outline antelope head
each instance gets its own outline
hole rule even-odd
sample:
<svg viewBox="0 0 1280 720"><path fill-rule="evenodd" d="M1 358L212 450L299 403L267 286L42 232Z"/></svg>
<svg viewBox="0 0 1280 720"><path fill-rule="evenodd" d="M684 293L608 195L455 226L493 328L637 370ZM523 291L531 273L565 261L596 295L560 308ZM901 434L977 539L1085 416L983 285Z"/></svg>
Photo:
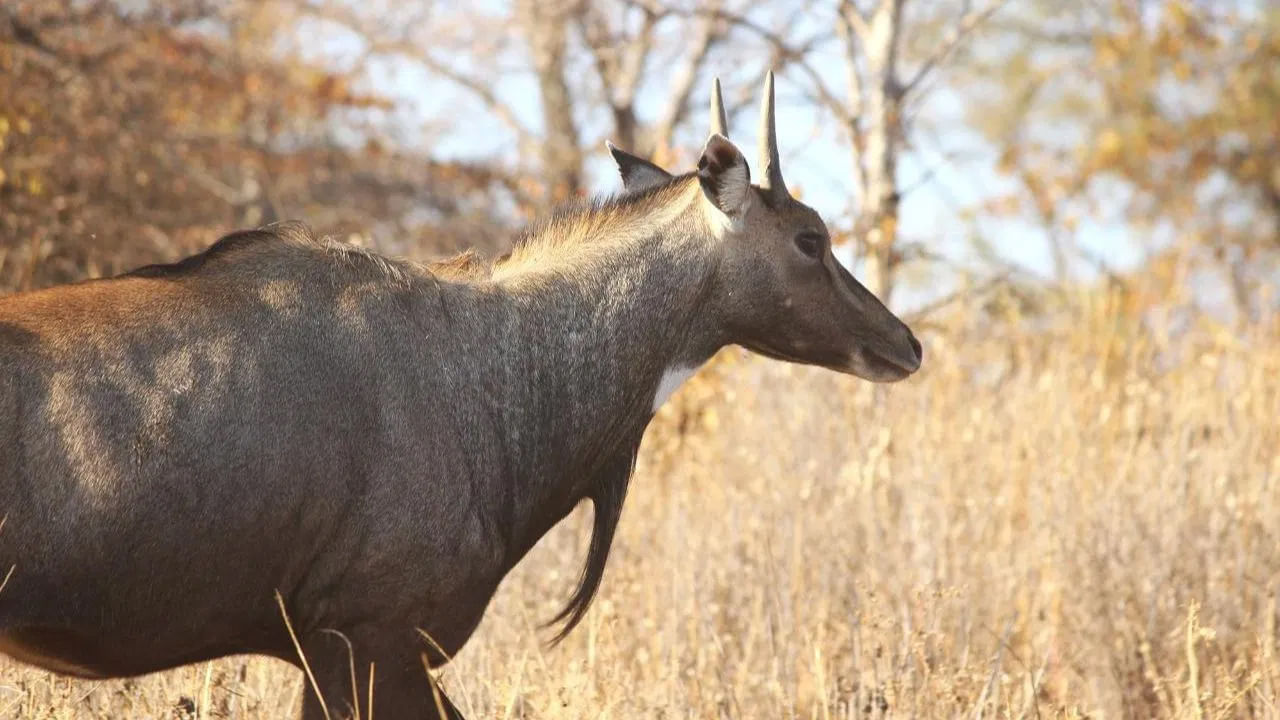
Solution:
<svg viewBox="0 0 1280 720"><path fill-rule="evenodd" d="M659 166L609 145L628 193L695 177L702 190L700 211L717 259L707 311L726 340L768 357L824 367L878 382L896 382L914 373L921 364L922 348L908 327L847 271L833 256L830 235L818 213L789 194L780 167L775 118L773 73L767 75L760 118L758 161L759 184L751 184L752 171L742 153L727 137L726 118L718 80L714 83L711 102L711 133L693 174L676 177Z"/></svg>

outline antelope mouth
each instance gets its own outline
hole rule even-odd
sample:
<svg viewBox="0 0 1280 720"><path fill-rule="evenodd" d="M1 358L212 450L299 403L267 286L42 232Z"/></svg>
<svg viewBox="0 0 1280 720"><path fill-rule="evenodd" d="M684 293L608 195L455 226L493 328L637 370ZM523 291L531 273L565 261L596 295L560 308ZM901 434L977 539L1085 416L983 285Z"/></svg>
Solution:
<svg viewBox="0 0 1280 720"><path fill-rule="evenodd" d="M922 347L912 335L909 339L910 350L896 351L886 352L878 348L862 347L855 351L852 360L852 373L873 382L896 382L907 378L918 370L922 361Z"/></svg>
<svg viewBox="0 0 1280 720"><path fill-rule="evenodd" d="M921 364L922 353L913 338L911 343L914 352L908 357L897 356L886 353L882 354L870 348L862 347L855 349L851 355L842 360L835 357L821 358L806 358L765 346L750 346L746 349L770 359L784 362L819 366L861 378L875 383L891 383L900 381L914 374Z"/></svg>
<svg viewBox="0 0 1280 720"><path fill-rule="evenodd" d="M882 357L873 352L864 350L859 352L855 358L853 374L873 382L896 382L904 379L913 373L915 369L909 369L901 364Z"/></svg>

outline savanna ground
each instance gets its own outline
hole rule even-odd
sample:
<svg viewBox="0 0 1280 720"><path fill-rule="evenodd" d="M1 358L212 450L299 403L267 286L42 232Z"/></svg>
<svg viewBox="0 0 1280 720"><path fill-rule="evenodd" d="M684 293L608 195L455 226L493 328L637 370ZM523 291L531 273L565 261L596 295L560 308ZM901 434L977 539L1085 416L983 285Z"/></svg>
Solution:
<svg viewBox="0 0 1280 720"><path fill-rule="evenodd" d="M1149 311L1136 318L1118 293L1089 293L1057 300L1031 317L1009 302L937 313L916 325L926 349L925 369L914 379L889 388L726 351L665 407L648 436L602 593L581 627L554 649L539 626L568 594L585 550L588 509L578 512L548 537L502 586L479 632L441 678L463 711L473 718L535 718L1276 717L1280 670L1276 657L1280 505L1280 354L1275 323L1239 328ZM1 718L287 718L304 689L303 675L278 661L234 658L133 680L82 683L0 661Z"/></svg>

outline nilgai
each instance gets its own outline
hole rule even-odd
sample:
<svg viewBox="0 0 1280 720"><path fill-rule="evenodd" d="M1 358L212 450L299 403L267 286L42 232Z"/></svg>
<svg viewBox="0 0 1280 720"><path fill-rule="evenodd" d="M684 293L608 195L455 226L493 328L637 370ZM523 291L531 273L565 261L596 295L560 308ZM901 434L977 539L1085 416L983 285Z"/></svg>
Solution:
<svg viewBox="0 0 1280 720"><path fill-rule="evenodd" d="M773 358L821 366L882 383L906 378L920 366L922 349L910 330L833 258L828 231L817 213L789 195L779 167L771 75L764 90L757 186L742 153L727 139L718 83L712 95L712 131L694 171L678 176L611 146L625 186L617 197L559 211L529 229L506 259L418 265L312 237L303 225L285 224L229 235L194 257L114 277L8 296L0 309L0 652L49 670L87 678L130 676L243 652L308 663L317 689L302 701L304 719L354 714L372 693L378 718L460 717L423 669L447 661L470 637L500 581L540 538L585 498L594 505L593 535L577 589L559 617L566 633L582 618L600 582L642 435L663 400L721 347L734 343Z"/></svg>

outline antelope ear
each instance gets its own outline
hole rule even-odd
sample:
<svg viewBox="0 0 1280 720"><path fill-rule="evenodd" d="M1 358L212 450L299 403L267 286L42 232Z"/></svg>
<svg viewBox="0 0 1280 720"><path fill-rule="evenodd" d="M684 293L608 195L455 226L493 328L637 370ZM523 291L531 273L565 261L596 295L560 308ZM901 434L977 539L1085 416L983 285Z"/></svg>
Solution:
<svg viewBox="0 0 1280 720"><path fill-rule="evenodd" d="M711 202L727 216L737 217L745 210L750 190L750 170L744 157L737 147L723 135L715 133L708 139L698 163L698 176L705 194Z"/></svg>
<svg viewBox="0 0 1280 720"><path fill-rule="evenodd" d="M672 179L672 175L660 167L646 160L618 148L606 139L606 145L617 165L625 191L635 191L665 183Z"/></svg>

